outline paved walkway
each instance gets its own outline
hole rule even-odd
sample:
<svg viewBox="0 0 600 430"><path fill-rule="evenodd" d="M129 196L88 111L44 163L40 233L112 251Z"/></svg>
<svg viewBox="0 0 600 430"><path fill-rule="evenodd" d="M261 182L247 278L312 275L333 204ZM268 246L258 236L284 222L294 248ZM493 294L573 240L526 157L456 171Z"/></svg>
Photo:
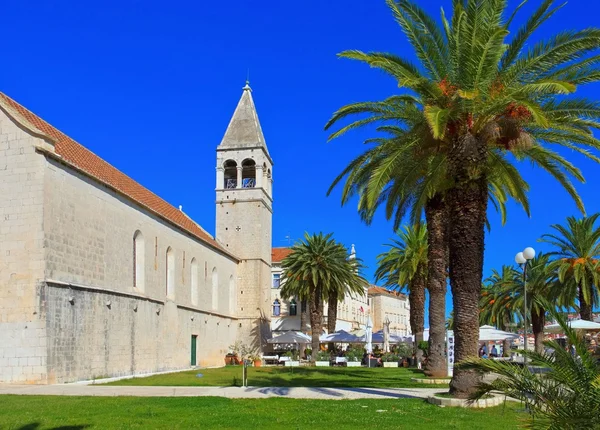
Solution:
<svg viewBox="0 0 600 430"><path fill-rule="evenodd" d="M231 398L261 398L278 397L304 399L329 399L333 400L346 399L378 399L425 398L437 392L445 390L440 388L405 388L401 389L383 388L331 388L309 387L172 387L146 386L117 386L95 385L76 385L66 384L64 385L0 385L0 394L35 395L95 396L128 396L151 397L178 397L215 396Z"/></svg>

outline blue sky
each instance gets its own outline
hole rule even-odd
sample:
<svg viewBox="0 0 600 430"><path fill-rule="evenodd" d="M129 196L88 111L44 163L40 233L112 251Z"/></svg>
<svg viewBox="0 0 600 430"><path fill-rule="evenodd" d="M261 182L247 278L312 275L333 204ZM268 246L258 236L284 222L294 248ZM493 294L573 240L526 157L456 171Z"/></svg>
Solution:
<svg viewBox="0 0 600 430"><path fill-rule="evenodd" d="M327 143L323 125L337 108L351 102L380 99L399 92L392 79L359 63L336 59L336 53L346 49L388 51L413 59L410 47L382 0L308 0L304 2L235 0L228 2L106 0L102 2L4 0L2 14L4 39L0 89L174 205L179 205L208 231L214 232L215 149L221 139L238 100L249 69L253 94L274 166L274 215L273 246L283 246L307 232L334 232L335 238L349 246L353 243L368 267L366 274L371 277L382 246L393 233L391 224L380 214L372 226L361 224L354 203L340 208L340 193L325 197L331 181L351 159L362 151L365 132L352 133L333 143ZM549 176L524 164L521 170L531 185L531 219L511 203L508 222L502 227L495 213L489 214L493 228L486 241L485 275L494 267L512 263L515 253L527 246L544 249L536 240L553 224L579 212L568 196ZM565 29L579 29L599 24L600 1L572 0L536 34L540 39ZM568 155L583 170L588 182L578 186L589 213L599 212L600 169L578 155ZM420 2L437 20L441 5L449 13L451 0ZM596 99L600 98L599 85L580 88L580 94ZM531 0L515 21L518 25L541 1Z"/></svg>

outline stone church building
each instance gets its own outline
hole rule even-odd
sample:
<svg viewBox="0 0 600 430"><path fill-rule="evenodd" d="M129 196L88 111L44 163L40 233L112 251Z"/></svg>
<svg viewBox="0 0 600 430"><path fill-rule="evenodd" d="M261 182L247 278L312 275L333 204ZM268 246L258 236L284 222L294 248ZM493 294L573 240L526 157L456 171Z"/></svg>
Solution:
<svg viewBox="0 0 600 430"><path fill-rule="evenodd" d="M187 368L191 365L221 365L229 345L240 339L257 343L269 336L271 311L272 162L256 112L250 88L247 84L216 153L216 235L215 239L189 217L4 94L0 93L0 383L57 383Z"/></svg>

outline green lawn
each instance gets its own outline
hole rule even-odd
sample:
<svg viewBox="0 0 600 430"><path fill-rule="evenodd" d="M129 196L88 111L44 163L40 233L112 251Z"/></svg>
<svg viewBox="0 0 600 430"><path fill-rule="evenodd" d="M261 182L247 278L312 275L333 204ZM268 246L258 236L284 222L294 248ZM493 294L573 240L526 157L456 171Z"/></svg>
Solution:
<svg viewBox="0 0 600 430"><path fill-rule="evenodd" d="M325 387L334 388L338 387L393 388L412 388L416 387L429 388L447 388L447 385L433 385L417 383L409 380L413 377L423 377L422 372L415 369L395 368L302 367L296 368L272 367L261 367L257 368L249 367L248 372L248 385L264 387ZM241 366L227 366L222 368L193 370L141 378L128 379L110 383L107 385L176 386L241 386L242 370ZM203 376L197 377L200 372Z"/></svg>
<svg viewBox="0 0 600 430"><path fill-rule="evenodd" d="M517 412L518 405L512 404L484 410L475 410L459 408L440 408L416 399L382 400L303 400L278 398L245 400L214 397L171 397L167 398L34 396L0 395L0 428L25 430L60 429L65 430L88 429L193 429L312 429L445 429L515 429L525 414Z"/></svg>

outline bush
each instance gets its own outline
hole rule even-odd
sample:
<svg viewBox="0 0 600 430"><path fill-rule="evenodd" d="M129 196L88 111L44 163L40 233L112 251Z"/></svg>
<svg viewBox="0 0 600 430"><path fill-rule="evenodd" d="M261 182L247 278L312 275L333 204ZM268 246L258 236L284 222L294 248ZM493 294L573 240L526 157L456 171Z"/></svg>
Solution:
<svg viewBox="0 0 600 430"><path fill-rule="evenodd" d="M393 353L387 353L382 356L382 361L387 362L399 362L399 356Z"/></svg>
<svg viewBox="0 0 600 430"><path fill-rule="evenodd" d="M316 354L315 361L329 361L330 359L330 353L325 351L320 351Z"/></svg>
<svg viewBox="0 0 600 430"><path fill-rule="evenodd" d="M409 358L412 357L413 353L413 349L409 344L403 343L399 343L397 349L396 348L396 353L401 357Z"/></svg>
<svg viewBox="0 0 600 430"><path fill-rule="evenodd" d="M428 354L429 346L429 342L427 341L422 340L418 342L417 348L424 352L423 353L426 357Z"/></svg>
<svg viewBox="0 0 600 430"><path fill-rule="evenodd" d="M348 351L347 349L345 356L349 362L350 361L355 362L362 361L363 352L359 350L355 349L349 349Z"/></svg>
<svg viewBox="0 0 600 430"><path fill-rule="evenodd" d="M289 357L294 361L297 361L299 357L299 352L296 350L290 350L285 353L284 356Z"/></svg>

